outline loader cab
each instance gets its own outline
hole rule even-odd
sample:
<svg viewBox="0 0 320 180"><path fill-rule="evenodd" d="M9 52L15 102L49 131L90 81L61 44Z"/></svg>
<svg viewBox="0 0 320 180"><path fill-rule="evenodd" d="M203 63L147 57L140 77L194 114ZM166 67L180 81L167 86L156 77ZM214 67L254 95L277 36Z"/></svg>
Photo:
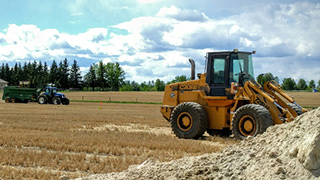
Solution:
<svg viewBox="0 0 320 180"><path fill-rule="evenodd" d="M241 73L245 73L249 74L253 77L252 53L248 52L239 52L236 50L232 51L220 52L213 52L207 53L207 72L206 83L210 86L210 90L209 95L212 96L226 96L230 99L233 99L234 95L229 93L228 89L230 89L232 82L239 82L239 76Z"/></svg>

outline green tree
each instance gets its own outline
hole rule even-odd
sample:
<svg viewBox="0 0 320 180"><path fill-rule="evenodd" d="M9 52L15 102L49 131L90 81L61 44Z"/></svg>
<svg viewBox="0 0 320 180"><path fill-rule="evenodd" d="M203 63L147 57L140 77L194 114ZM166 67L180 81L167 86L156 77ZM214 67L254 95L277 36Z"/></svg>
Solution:
<svg viewBox="0 0 320 180"><path fill-rule="evenodd" d="M73 88L80 88L80 83L82 78L81 76L80 67L78 65L76 60L75 59L71 68L70 77L70 86Z"/></svg>
<svg viewBox="0 0 320 180"><path fill-rule="evenodd" d="M20 79L21 70L18 65L17 63L16 63L13 69L12 78L12 84L15 85L19 85L19 79L20 81L19 77Z"/></svg>
<svg viewBox="0 0 320 180"><path fill-rule="evenodd" d="M261 74L257 76L257 79L258 83L262 85L263 86L265 82L273 80L279 83L279 78L277 76L273 76L273 74L271 73L264 73L266 74Z"/></svg>
<svg viewBox="0 0 320 180"><path fill-rule="evenodd" d="M295 81L291 78L284 78L282 85L282 88L285 90L294 90L296 85Z"/></svg>
<svg viewBox="0 0 320 180"><path fill-rule="evenodd" d="M300 90L306 90L307 88L307 84L305 80L303 79L299 79L297 86L297 89Z"/></svg>
<svg viewBox="0 0 320 180"><path fill-rule="evenodd" d="M97 80L96 73L95 69L93 65L91 65L89 71L84 77L85 84L89 87L91 87L93 91L97 84Z"/></svg>
<svg viewBox="0 0 320 180"><path fill-rule="evenodd" d="M49 77L49 83L53 83L58 86L59 84L59 77L58 72L59 74L58 69L58 67L55 60L53 60L53 61L50 68Z"/></svg>
<svg viewBox="0 0 320 180"><path fill-rule="evenodd" d="M165 83L159 79L157 79L155 83L156 90L159 91L164 91L165 89Z"/></svg>
<svg viewBox="0 0 320 180"><path fill-rule="evenodd" d="M96 70L97 76L97 83L102 89L103 91L106 86L107 88L106 74L106 70L105 66L101 60L97 66Z"/></svg>
<svg viewBox="0 0 320 180"><path fill-rule="evenodd" d="M316 86L315 85L315 81L313 80L312 79L309 83L308 88L311 89L315 88Z"/></svg>
<svg viewBox="0 0 320 180"><path fill-rule="evenodd" d="M70 72L67 58L64 59L64 60L60 62L58 72L59 70L59 75L60 83L61 87L65 88L69 88L70 84L69 79L69 72Z"/></svg>
<svg viewBox="0 0 320 180"><path fill-rule="evenodd" d="M184 75L180 75L182 76L176 76L175 79L174 79L171 81L167 82L167 84L169 84L179 82L183 82L191 79L189 78L188 78Z"/></svg>
<svg viewBox="0 0 320 180"><path fill-rule="evenodd" d="M124 75L125 73L123 69L121 68L119 63L117 62L115 63L106 63L108 64L104 67L106 68L105 71L106 71L107 83L113 92L114 91L118 91L121 85L124 81L125 77Z"/></svg>

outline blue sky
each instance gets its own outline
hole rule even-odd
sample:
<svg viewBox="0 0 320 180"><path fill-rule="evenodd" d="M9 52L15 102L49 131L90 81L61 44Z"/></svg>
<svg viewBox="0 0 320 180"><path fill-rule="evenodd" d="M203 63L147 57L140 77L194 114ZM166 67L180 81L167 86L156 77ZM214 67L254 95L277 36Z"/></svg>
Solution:
<svg viewBox="0 0 320 180"><path fill-rule="evenodd" d="M197 1L181 0L82 0L70 1L60 0L50 1L30 0L26 1L18 0L5 1L1 0L0 13L0 62L13 64L19 62L34 60L46 62L51 65L52 60L60 61L67 57L70 64L75 58L81 67L82 73L86 73L90 65L99 61L110 62L119 62L126 72L126 79L139 82L160 79L166 81L172 80L177 75L189 75L190 69L188 58L195 58L197 74L204 71L204 57L207 52L212 51L231 50L235 48L244 51L258 51L254 56L255 75L270 72L281 79L291 77L296 80L301 79L320 81L320 30L320 3L316 1L272 0L266 1L246 0L242 1L220 0L201 0Z"/></svg>

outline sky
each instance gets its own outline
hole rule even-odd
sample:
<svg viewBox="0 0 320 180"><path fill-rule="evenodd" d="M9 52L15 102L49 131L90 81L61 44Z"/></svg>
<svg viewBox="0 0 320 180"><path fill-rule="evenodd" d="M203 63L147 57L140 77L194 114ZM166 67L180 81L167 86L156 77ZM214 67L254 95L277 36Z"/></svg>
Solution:
<svg viewBox="0 0 320 180"><path fill-rule="evenodd" d="M77 61L81 69L82 75L86 73L91 65L100 61L107 62L119 62L125 73L126 80L141 82L159 79L166 82L172 80L176 76L185 75L190 78L190 66L188 58L193 58L196 63L196 73L203 73L205 69L205 56L207 52L232 50L237 48L241 51L257 51L253 56L255 75L270 72L281 79L290 77L298 81L301 77L307 81L313 80L317 83L320 79L320 2L316 0L301 1L293 0L270 0L266 1L246 0L241 1L233 0L123 0L30 0L0 0L0 63L8 63L12 66L18 62L22 63L37 60L51 65L53 60L60 61L67 58L71 67L73 60Z"/></svg>

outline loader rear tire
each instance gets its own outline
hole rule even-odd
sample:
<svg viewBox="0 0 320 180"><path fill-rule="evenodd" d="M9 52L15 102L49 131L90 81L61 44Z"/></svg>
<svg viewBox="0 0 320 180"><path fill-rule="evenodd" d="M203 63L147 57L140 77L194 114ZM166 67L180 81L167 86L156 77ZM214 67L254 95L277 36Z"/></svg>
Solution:
<svg viewBox="0 0 320 180"><path fill-rule="evenodd" d="M201 105L193 102L187 102L180 104L174 108L173 112L172 112L170 120L172 129L176 136L180 138L191 139L197 139L203 135L206 130L208 126L208 122L206 113L204 109L203 109Z"/></svg>
<svg viewBox="0 0 320 180"><path fill-rule="evenodd" d="M292 103L288 103L286 104L296 112L298 116L304 113L303 112L297 105L296 105Z"/></svg>
<svg viewBox="0 0 320 180"><path fill-rule="evenodd" d="M232 121L232 131L235 137L239 139L244 139L249 136L256 136L257 134L261 134L265 132L267 128L273 124L273 121L271 115L268 110L264 107L260 105L254 104L246 104L248 105L244 105L237 110L234 115Z"/></svg>

